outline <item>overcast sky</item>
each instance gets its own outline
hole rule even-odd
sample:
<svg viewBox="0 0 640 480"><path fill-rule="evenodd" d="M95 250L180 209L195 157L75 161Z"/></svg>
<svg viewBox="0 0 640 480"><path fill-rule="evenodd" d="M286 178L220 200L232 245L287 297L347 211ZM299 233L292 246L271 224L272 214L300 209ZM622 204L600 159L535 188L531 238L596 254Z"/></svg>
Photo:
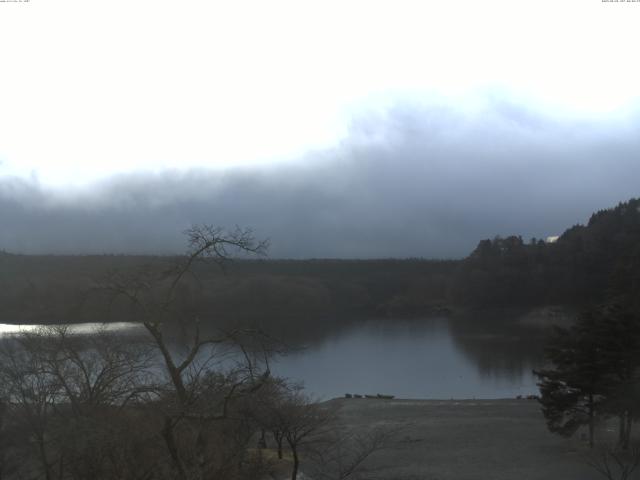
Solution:
<svg viewBox="0 0 640 480"><path fill-rule="evenodd" d="M640 69L636 60L640 36L640 2L610 3L599 0L410 2L340 1L305 2L119 1L102 2L33 0L0 5L0 249L30 253L178 252L183 248L182 231L194 222L252 226L258 236L271 238L273 257L465 256L481 238L511 234L545 237L586 219L591 211L640 195Z"/></svg>

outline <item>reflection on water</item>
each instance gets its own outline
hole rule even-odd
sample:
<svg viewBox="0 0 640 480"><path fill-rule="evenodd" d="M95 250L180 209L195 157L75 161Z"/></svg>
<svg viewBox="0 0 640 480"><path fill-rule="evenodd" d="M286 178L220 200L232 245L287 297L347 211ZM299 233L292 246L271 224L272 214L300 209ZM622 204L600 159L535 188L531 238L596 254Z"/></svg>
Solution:
<svg viewBox="0 0 640 480"><path fill-rule="evenodd" d="M107 332L126 332L139 330L143 327L139 324L126 322L116 322L107 324L99 323L85 323L64 325L68 328L68 333L83 334L93 333L100 330ZM46 326L42 325L29 325L7 324L0 324L0 335L16 334L22 332L35 331Z"/></svg>
<svg viewBox="0 0 640 480"><path fill-rule="evenodd" d="M272 368L277 375L303 380L307 390L323 398L341 396L347 393L374 394L391 394L403 398L505 398L538 393L531 370L534 366L522 355L516 339L507 339L511 352L494 348L496 339L504 344L505 339L498 339L494 336L467 338L465 344L482 352L481 358L491 357L494 352L502 359L489 369L481 368L474 362L475 352L463 349L458 339L455 340L447 320L408 321L369 322L353 325L347 330L326 338L302 351L279 359Z"/></svg>

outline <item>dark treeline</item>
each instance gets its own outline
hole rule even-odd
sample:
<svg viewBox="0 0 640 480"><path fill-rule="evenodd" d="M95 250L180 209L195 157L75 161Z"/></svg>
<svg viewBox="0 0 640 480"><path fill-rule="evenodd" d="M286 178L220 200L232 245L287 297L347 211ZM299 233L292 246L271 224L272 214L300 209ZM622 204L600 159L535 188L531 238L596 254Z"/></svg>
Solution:
<svg viewBox="0 0 640 480"><path fill-rule="evenodd" d="M340 321L348 317L418 314L431 311L440 311L446 304L448 282L458 261L430 261L421 259L347 260L268 260L237 260L226 264L224 270L214 263L201 262L193 267L196 280L184 285L180 292L186 303L197 302L203 320L234 324L259 320L268 323L272 329L290 331L297 325ZM120 256L26 256L5 254L0 257L0 318L6 323L64 323L136 320L127 309L112 305L107 308L93 288L111 271L134 271L141 268L161 269L174 263L177 258L167 257Z"/></svg>
<svg viewBox="0 0 640 480"><path fill-rule="evenodd" d="M586 226L577 225L568 229L553 243L532 239L528 242L516 236L481 241L471 255L460 264L451 283L451 301L457 304L479 306L528 306L558 304L581 306L600 303L618 292L638 289L640 266L640 199L632 199L613 208L594 213Z"/></svg>
<svg viewBox="0 0 640 480"><path fill-rule="evenodd" d="M632 199L613 208L594 213L587 224L570 227L553 244L536 238L526 241L518 236L482 240L471 254L463 260L390 259L368 260L285 260L269 259L237 260L228 264L223 272L218 265L203 263L193 267L198 280L183 287L181 294L187 302L197 301L204 318L230 323L253 321L259 317L276 330L291 332L302 325L328 327L327 322L343 322L345 318L380 316L417 316L442 313L457 307L488 308L505 307L528 308L547 305L564 305L580 307L601 302L615 289L637 288L640 259L640 200ZM162 267L176 261L171 257L104 255L80 256L28 256L5 253L0 256L0 317L2 321L14 323L40 323L93 322L134 320L126 309L107 308L93 297L93 288L108 272Z"/></svg>

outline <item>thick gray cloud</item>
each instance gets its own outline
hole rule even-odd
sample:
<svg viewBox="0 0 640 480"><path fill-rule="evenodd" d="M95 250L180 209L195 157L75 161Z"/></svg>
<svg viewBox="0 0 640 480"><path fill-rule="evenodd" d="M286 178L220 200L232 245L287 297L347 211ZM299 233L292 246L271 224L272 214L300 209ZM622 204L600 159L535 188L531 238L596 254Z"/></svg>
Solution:
<svg viewBox="0 0 640 480"><path fill-rule="evenodd" d="M572 224L585 222L591 212L640 194L640 116L631 113L622 118L552 118L503 98L493 98L481 109L466 113L444 106L419 107L400 105L384 113L364 115L353 123L351 134L338 146L286 164L219 171L208 170L172 171L113 177L83 190L62 192L46 189L35 182L6 177L0 180L0 247L12 252L35 253L172 253L184 250L183 230L195 223L251 226L259 237L271 238L271 257L396 257L417 256L446 258L466 256L481 238L512 234L541 237L557 234Z"/></svg>

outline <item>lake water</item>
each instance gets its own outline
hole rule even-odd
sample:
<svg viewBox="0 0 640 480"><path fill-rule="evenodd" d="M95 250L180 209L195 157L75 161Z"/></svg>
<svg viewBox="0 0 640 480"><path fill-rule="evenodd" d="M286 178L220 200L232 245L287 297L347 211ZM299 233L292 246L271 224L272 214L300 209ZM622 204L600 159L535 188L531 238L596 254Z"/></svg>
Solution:
<svg viewBox="0 0 640 480"><path fill-rule="evenodd" d="M451 329L451 323L443 318L426 320L402 321L394 320L358 322L340 331L327 335L302 349L274 361L271 368L274 374L303 382L307 391L316 397L326 399L350 393L365 394L390 394L400 398L505 398L538 393L531 370L535 366L534 356L526 354L532 342L516 338L504 338L493 335L470 335ZM37 327L0 324L0 335ZM129 324L111 324L108 328L113 331L137 331L141 326ZM86 333L101 325L95 324L73 325L73 332Z"/></svg>
<svg viewBox="0 0 640 480"><path fill-rule="evenodd" d="M518 344L523 340L511 339L506 341L511 348L504 351L505 340L490 336L456 337L445 320L418 321L368 322L352 326L348 329L309 346L304 351L286 356L274 363L273 370L276 374L294 379L303 380L306 390L324 398L342 396L346 393L371 394L390 394L400 398L506 398L537 393L536 381L531 371L535 363Z"/></svg>

